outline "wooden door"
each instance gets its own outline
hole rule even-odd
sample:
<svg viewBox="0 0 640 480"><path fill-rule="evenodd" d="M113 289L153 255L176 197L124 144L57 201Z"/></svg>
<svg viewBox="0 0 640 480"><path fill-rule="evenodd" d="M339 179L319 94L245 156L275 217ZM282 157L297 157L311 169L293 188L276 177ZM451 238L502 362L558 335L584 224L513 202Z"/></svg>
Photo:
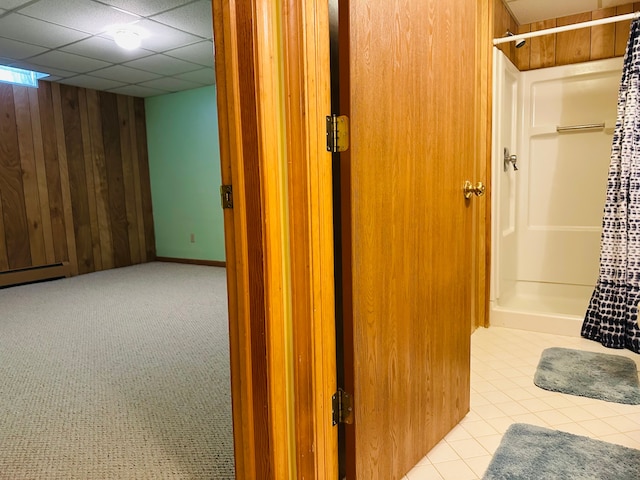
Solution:
<svg viewBox="0 0 640 480"><path fill-rule="evenodd" d="M349 153L341 158L343 201L343 228L345 299L345 336L346 388L353 393L355 424L347 426L347 477L361 480L400 479L469 411L471 287L471 203L485 199L465 200L462 189L465 180L474 181L476 107L476 0L350 0L340 5L341 104L351 123L351 144Z"/></svg>

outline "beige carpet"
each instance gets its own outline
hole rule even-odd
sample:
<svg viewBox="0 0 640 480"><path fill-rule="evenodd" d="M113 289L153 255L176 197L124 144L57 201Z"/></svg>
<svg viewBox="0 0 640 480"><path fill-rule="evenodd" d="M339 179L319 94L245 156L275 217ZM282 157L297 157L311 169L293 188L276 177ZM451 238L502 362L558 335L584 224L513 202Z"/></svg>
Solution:
<svg viewBox="0 0 640 480"><path fill-rule="evenodd" d="M152 263L49 282L0 290L0 480L44 479L234 479L229 374L228 334L225 272L223 268L157 263Z"/></svg>

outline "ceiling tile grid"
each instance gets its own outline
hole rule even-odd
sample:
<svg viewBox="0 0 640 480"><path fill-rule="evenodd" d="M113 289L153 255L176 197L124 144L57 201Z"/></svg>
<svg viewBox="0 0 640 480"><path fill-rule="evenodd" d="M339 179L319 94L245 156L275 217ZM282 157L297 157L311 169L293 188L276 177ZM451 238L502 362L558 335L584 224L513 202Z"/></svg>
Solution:
<svg viewBox="0 0 640 480"><path fill-rule="evenodd" d="M211 5L209 0L0 0L0 64L31 69L52 75L48 79L67 84L143 97L163 94L215 84ZM132 24L145 31L140 48L128 51L117 47L108 30L110 26Z"/></svg>
<svg viewBox="0 0 640 480"><path fill-rule="evenodd" d="M20 9L20 14L59 25L64 27L73 28L91 34L101 33L106 25L134 23L140 18L136 15L112 8L93 1L79 0L39 0Z"/></svg>
<svg viewBox="0 0 640 480"><path fill-rule="evenodd" d="M154 79L161 78L161 76L153 73L121 65L114 65L103 69L91 72L91 75L95 77L119 81L124 78L128 79L132 83L140 83Z"/></svg>
<svg viewBox="0 0 640 480"><path fill-rule="evenodd" d="M159 95L164 95L170 92L155 89L139 85L140 84L131 84L123 87L115 88L108 90L114 93L139 97L145 97Z"/></svg>
<svg viewBox="0 0 640 480"><path fill-rule="evenodd" d="M0 0L0 64L31 69L50 74L49 80L138 96L150 96L215 84L213 63L211 0ZM520 25L630 3L625 0L503 0ZM147 32L140 48L133 51L122 50L115 44L107 29L117 24L133 24Z"/></svg>
<svg viewBox="0 0 640 480"><path fill-rule="evenodd" d="M193 71L181 74L175 76L176 78L183 79L197 83L201 83L206 85L215 83L215 73L213 69L209 68L204 68L202 69Z"/></svg>

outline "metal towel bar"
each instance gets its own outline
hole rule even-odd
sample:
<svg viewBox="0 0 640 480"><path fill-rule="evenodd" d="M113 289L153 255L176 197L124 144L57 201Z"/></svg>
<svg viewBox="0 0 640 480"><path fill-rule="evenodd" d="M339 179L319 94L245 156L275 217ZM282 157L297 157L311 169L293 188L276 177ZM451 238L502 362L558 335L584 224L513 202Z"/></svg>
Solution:
<svg viewBox="0 0 640 480"><path fill-rule="evenodd" d="M604 123L590 124L579 125L565 126L556 126L556 130L558 133L578 131L584 130L588 130L605 129L605 123Z"/></svg>

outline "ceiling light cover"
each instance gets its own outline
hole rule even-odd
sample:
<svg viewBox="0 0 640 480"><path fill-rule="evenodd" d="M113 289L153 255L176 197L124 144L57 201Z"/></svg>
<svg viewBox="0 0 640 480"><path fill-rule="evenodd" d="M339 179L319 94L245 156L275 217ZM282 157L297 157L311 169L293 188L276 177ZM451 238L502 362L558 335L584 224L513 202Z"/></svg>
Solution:
<svg viewBox="0 0 640 480"><path fill-rule="evenodd" d="M137 32L130 31L124 30L120 30L115 33L113 37L116 44L122 48L129 50L133 50L139 48L141 44L141 39Z"/></svg>
<svg viewBox="0 0 640 480"><path fill-rule="evenodd" d="M107 28L107 32L112 36L116 44L122 48L128 50L133 50L140 47L143 39L148 37L149 35L147 31L141 28L131 24L132 25L115 25Z"/></svg>

